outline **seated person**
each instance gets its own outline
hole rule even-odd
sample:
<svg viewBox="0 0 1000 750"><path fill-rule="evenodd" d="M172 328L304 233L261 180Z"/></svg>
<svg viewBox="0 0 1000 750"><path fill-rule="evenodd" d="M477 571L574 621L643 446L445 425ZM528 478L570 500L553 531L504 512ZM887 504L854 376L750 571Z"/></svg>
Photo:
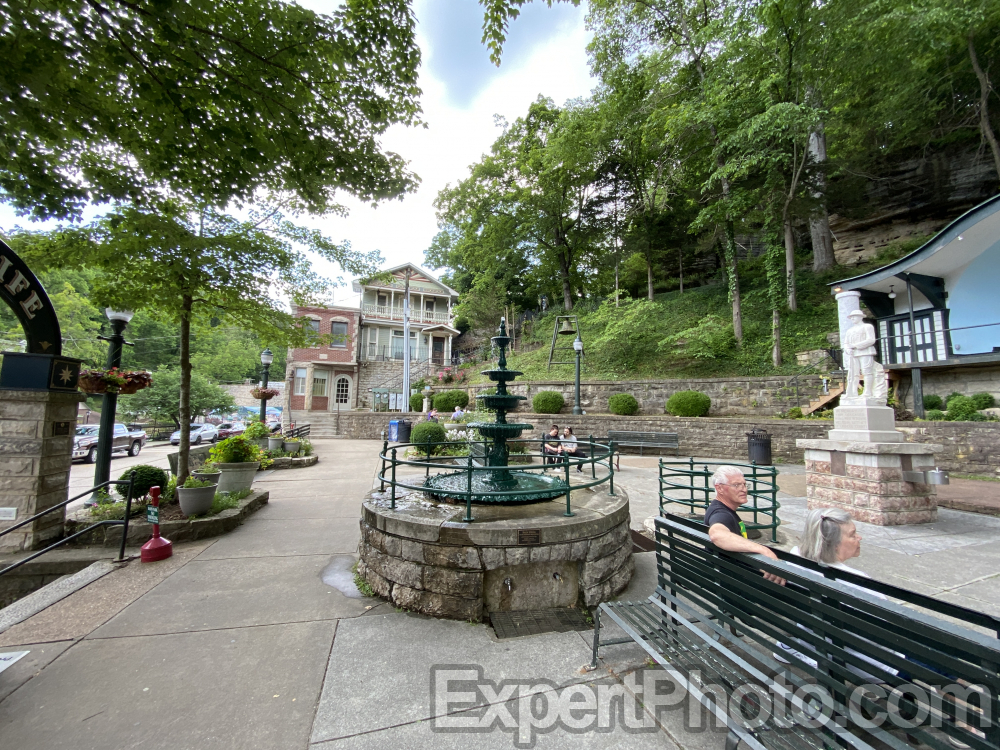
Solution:
<svg viewBox="0 0 1000 750"><path fill-rule="evenodd" d="M542 448L544 458L543 459L543 464L557 463L557 457L562 453L562 447L560 439L558 425L553 424L550 430L544 440Z"/></svg>
<svg viewBox="0 0 1000 750"><path fill-rule="evenodd" d="M464 415L464 411L462 409L460 405L456 405L455 409L451 417L452 421L455 422L459 421Z"/></svg>
<svg viewBox="0 0 1000 750"><path fill-rule="evenodd" d="M438 422L438 413L436 409L432 408L426 413L426 421L431 422Z"/></svg>
<svg viewBox="0 0 1000 750"><path fill-rule="evenodd" d="M562 454L579 458L585 457L583 453L579 451L578 444L571 428L565 426L561 440L561 444ZM582 473L582 464L577 464L577 471Z"/></svg>

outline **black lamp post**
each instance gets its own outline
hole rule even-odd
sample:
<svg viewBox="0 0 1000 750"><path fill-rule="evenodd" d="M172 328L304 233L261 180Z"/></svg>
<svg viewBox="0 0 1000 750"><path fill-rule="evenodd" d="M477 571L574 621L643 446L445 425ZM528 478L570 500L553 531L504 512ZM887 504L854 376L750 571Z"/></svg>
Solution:
<svg viewBox="0 0 1000 750"><path fill-rule="evenodd" d="M575 403L573 409L573 414L577 415L581 415L583 411L580 403L581 399L580 386L581 358L583 351L583 343L578 330L577 335L573 343L573 348L575 352Z"/></svg>
<svg viewBox="0 0 1000 750"><path fill-rule="evenodd" d="M260 358L263 367L262 382L261 389L267 389L269 380L269 367L273 361L273 354L268 347L261 353ZM260 422L266 422L266 410L267 400L262 397L260 405Z"/></svg>
<svg viewBox="0 0 1000 750"><path fill-rule="evenodd" d="M117 388L110 388L103 395L103 399L98 438L94 482L95 487L110 480L110 473L118 392ZM107 369L121 367L122 347L126 343L122 333L133 316L132 311L115 311L108 308L104 311L111 323L112 333L110 337L101 336L97 338L110 342L107 363ZM96 505L98 493L95 492L87 504Z"/></svg>

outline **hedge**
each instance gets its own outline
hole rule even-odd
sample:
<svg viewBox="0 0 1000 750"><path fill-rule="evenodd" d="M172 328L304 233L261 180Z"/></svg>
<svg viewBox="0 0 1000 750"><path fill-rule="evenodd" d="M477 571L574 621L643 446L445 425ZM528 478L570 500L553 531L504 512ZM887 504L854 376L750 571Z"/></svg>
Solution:
<svg viewBox="0 0 1000 750"><path fill-rule="evenodd" d="M925 410L943 410L944 406L944 402L941 396L931 394L923 396L923 405Z"/></svg>
<svg viewBox="0 0 1000 750"><path fill-rule="evenodd" d="M433 396L433 404L434 408L443 413L445 412L449 413L453 412L456 406L467 407L469 402L469 397L467 391L456 389L439 392Z"/></svg>
<svg viewBox="0 0 1000 750"><path fill-rule="evenodd" d="M410 412L421 412L423 409L423 402L424 396L420 393L415 393L410 396L409 400Z"/></svg>
<svg viewBox="0 0 1000 750"><path fill-rule="evenodd" d="M557 414L563 407L565 402L561 393L553 391L541 391L533 397L532 404L534 413L541 414Z"/></svg>
<svg viewBox="0 0 1000 750"><path fill-rule="evenodd" d="M689 417L698 417L707 415L711 407L711 401L709 396L703 392L689 390L676 392L666 401L666 411L674 416Z"/></svg>
<svg viewBox="0 0 1000 750"><path fill-rule="evenodd" d="M149 465L137 465L127 469L118 479L127 482L132 471L136 472L133 488L133 499L141 498L148 494L149 490L153 487L159 487L165 491L168 483L168 475L163 469ZM114 490L124 498L127 491L127 486L120 485Z"/></svg>
<svg viewBox="0 0 1000 750"><path fill-rule="evenodd" d="M948 421L970 421L978 412L976 404L972 397L964 396L953 396L948 399L947 418Z"/></svg>
<svg viewBox="0 0 1000 750"><path fill-rule="evenodd" d="M617 415L633 415L637 413L639 409L639 405L637 400L634 396L624 393L619 393L611 396L608 401L608 407L610 412Z"/></svg>
<svg viewBox="0 0 1000 750"><path fill-rule="evenodd" d="M446 439L446 432L444 426L438 422L425 422L420 422L413 426L410 439L412 443L418 444L433 443L443 443Z"/></svg>
<svg viewBox="0 0 1000 750"><path fill-rule="evenodd" d="M981 410L996 407L996 400L993 395L985 392L980 392L972 395L971 397L976 406L976 410Z"/></svg>

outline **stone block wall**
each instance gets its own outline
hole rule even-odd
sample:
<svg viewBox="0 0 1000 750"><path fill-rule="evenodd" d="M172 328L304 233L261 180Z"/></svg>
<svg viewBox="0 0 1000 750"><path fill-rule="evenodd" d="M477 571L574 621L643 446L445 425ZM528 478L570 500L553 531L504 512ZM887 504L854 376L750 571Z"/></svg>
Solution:
<svg viewBox="0 0 1000 750"><path fill-rule="evenodd" d="M1000 404L1000 365L984 367L953 369L926 368L922 370L923 394L928 395L939 395L943 398L955 391L965 396L983 392L992 394ZM909 371L900 371L905 396L904 400L907 408L913 410L913 394Z"/></svg>
<svg viewBox="0 0 1000 750"><path fill-rule="evenodd" d="M16 509L16 521L0 523L0 531L28 517L67 500L73 440L79 403L85 399L84 394L1 389L0 394L0 507ZM0 550L9 551L38 548L62 535L64 511L57 511L0 539ZM56 434L56 423L63 423L63 434Z"/></svg>

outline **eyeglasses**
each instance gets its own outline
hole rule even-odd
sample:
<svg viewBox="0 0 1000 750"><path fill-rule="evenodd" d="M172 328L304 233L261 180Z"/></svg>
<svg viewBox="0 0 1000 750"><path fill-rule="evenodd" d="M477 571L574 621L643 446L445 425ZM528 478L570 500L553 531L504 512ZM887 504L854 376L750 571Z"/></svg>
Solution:
<svg viewBox="0 0 1000 750"><path fill-rule="evenodd" d="M715 486L724 485L738 487L746 488L747 486L745 482L738 483L734 483L718 482Z"/></svg>

